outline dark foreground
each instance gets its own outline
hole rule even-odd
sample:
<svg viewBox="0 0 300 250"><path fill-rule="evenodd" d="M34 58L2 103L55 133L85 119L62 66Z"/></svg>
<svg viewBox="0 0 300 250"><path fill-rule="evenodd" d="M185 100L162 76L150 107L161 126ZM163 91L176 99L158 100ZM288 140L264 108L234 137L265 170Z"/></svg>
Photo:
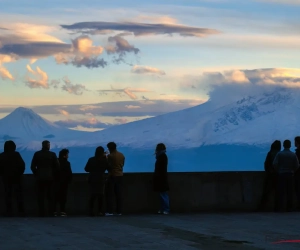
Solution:
<svg viewBox="0 0 300 250"><path fill-rule="evenodd" d="M77 249L164 249L242 249L300 249L300 243L287 243L273 244L281 240L300 240L300 213L275 214L271 213L233 214L212 214L178 215L124 215L120 217L98 217L94 218L80 217L34 218L0 218L0 250L16 249L37 250L56 249L62 250Z"/></svg>

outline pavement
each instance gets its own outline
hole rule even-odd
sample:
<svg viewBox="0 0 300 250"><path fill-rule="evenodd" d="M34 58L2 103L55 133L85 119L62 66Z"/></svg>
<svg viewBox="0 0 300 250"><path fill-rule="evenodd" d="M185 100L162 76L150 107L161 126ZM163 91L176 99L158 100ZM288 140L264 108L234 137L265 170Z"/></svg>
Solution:
<svg viewBox="0 0 300 250"><path fill-rule="evenodd" d="M0 250L7 250L45 250L68 250L82 249L86 250L103 249L170 249L174 250L181 249L187 250L198 249L210 250L215 249L238 249L242 250L249 249L300 249L300 213L284 213L280 214L270 213L242 213L210 214L202 213L200 214L141 215L128 215L105 217L65 217L43 218L0 218ZM299 243L279 242L287 240L299 240Z"/></svg>

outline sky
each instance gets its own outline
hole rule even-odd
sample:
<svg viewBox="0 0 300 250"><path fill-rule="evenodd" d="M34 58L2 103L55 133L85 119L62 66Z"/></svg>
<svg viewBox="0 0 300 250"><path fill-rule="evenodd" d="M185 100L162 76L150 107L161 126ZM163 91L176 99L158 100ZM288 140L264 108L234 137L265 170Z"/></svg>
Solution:
<svg viewBox="0 0 300 250"><path fill-rule="evenodd" d="M16 0L0 0L0 119L19 106L31 108L45 118L59 125L74 129L93 131L166 113L198 105L214 97L220 99L225 96L247 94L249 84L261 90L266 86L283 85L291 87L298 87L300 76L299 60L300 56L300 0L170 0L145 2L133 0L129 1L121 0L102 1L90 0L39 1L28 0L23 4Z"/></svg>

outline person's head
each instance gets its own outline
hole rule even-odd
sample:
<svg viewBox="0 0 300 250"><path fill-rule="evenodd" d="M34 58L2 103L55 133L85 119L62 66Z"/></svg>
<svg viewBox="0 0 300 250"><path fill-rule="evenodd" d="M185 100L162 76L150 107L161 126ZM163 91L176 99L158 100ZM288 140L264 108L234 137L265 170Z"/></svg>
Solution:
<svg viewBox="0 0 300 250"><path fill-rule="evenodd" d="M16 144L11 140L9 140L5 142L4 145L4 152L14 152L16 149Z"/></svg>
<svg viewBox="0 0 300 250"><path fill-rule="evenodd" d="M69 150L67 149L62 149L59 153L59 158L62 159L68 159L69 155Z"/></svg>
<svg viewBox="0 0 300 250"><path fill-rule="evenodd" d="M294 139L294 143L295 147L299 148L298 147L300 148L300 136L296 136Z"/></svg>
<svg viewBox="0 0 300 250"><path fill-rule="evenodd" d="M46 150L50 150L50 142L48 140L44 140L42 143L42 149Z"/></svg>
<svg viewBox="0 0 300 250"><path fill-rule="evenodd" d="M95 153L95 157L102 157L104 155L104 151L105 152L103 147L101 146L100 146L96 148Z"/></svg>
<svg viewBox="0 0 300 250"><path fill-rule="evenodd" d="M281 149L281 141L277 140L275 140L271 145L271 150L273 150L280 151Z"/></svg>
<svg viewBox="0 0 300 250"><path fill-rule="evenodd" d="M115 151L117 147L116 143L114 142L109 142L107 145L108 150L109 148L110 153Z"/></svg>
<svg viewBox="0 0 300 250"><path fill-rule="evenodd" d="M155 151L156 153L159 152L166 150L166 148L165 144L161 143L160 143L158 144L157 145Z"/></svg>
<svg viewBox="0 0 300 250"><path fill-rule="evenodd" d="M291 147L291 141L289 140L285 140L283 143L284 150L285 149L290 149Z"/></svg>

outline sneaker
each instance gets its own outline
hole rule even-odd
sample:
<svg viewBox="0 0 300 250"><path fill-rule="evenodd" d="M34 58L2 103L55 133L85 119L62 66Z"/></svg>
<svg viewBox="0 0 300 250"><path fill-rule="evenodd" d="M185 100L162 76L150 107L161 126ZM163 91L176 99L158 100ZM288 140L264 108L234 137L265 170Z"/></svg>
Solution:
<svg viewBox="0 0 300 250"><path fill-rule="evenodd" d="M118 213L115 215L121 216L122 214L123 213Z"/></svg>
<svg viewBox="0 0 300 250"><path fill-rule="evenodd" d="M98 216L104 216L104 215L101 211L100 213L99 211Z"/></svg>
<svg viewBox="0 0 300 250"><path fill-rule="evenodd" d="M57 217L58 216L58 212L54 212L54 216Z"/></svg>
<svg viewBox="0 0 300 250"><path fill-rule="evenodd" d="M105 216L113 216L115 214L111 213L105 213Z"/></svg>
<svg viewBox="0 0 300 250"><path fill-rule="evenodd" d="M168 215L170 213L166 211L165 212L164 210L163 215Z"/></svg>
<svg viewBox="0 0 300 250"><path fill-rule="evenodd" d="M160 210L156 213L161 214L162 214L162 211Z"/></svg>
<svg viewBox="0 0 300 250"><path fill-rule="evenodd" d="M60 216L64 217L67 216L66 212L62 212L61 211Z"/></svg>

